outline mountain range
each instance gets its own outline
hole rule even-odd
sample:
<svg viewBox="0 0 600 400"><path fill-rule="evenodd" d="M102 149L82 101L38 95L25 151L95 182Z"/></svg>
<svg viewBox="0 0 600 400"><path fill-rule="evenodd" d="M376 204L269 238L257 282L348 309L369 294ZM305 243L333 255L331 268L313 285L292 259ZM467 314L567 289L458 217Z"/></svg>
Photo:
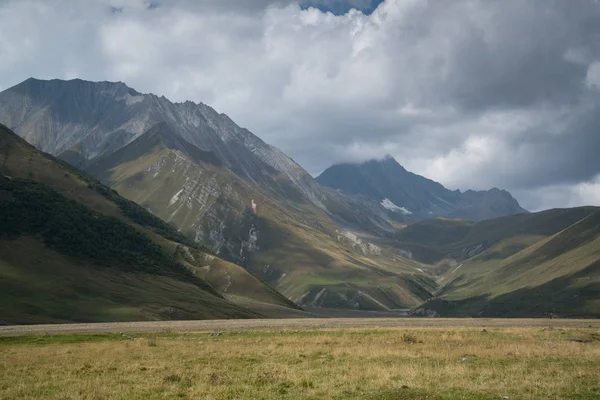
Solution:
<svg viewBox="0 0 600 400"><path fill-rule="evenodd" d="M380 204L389 211L391 216L396 215L397 219L412 221L440 217L473 220L481 220L526 212L508 192L496 188L486 191L469 191L464 192L448 190L439 183L407 171L392 156L387 156L381 160L373 160L360 164L337 164L325 170L315 179L321 184L351 195L356 195Z"/></svg>
<svg viewBox="0 0 600 400"><path fill-rule="evenodd" d="M387 218L386 210L320 185L303 169L279 150L269 145L206 105L190 103L173 103L163 97L140 94L121 83L97 83L82 81L43 81L31 79L0 93L0 120L33 145L86 171L127 198L140 204L186 235L229 261L241 265L295 302L302 305L383 310L415 306L429 295L432 279L415 274L414 262L393 260L394 249L373 242L392 234L395 230Z"/></svg>
<svg viewBox="0 0 600 400"><path fill-rule="evenodd" d="M359 164L334 165L315 179L289 157L205 104L175 103L152 94L142 94L121 83L30 79L0 93L0 121L42 152L35 158L50 159L62 168L78 168L82 185L106 189L116 203L138 204L161 220L163 230L180 250L175 260L215 293L245 315L303 315L298 306L369 310L420 309L430 313L451 313L460 307L445 306L455 301L496 294L479 289L466 292L465 299L454 296L453 291L461 277L448 274L461 263L476 270L485 253L510 243L510 249L523 251L594 214L574 211L563 214L528 214L506 190L454 192L435 182L407 171L391 157ZM507 229L502 236L486 238L514 217L525 226L548 226L543 232L523 237L520 230ZM89 208L97 201L71 197L76 191L54 186L62 170L54 177L34 180ZM25 162L20 168L20 179L39 172ZM598 244L594 240L584 251L587 255ZM486 227L484 236L464 232L479 232L480 225ZM488 270L503 266L484 264ZM475 307L460 312L471 314ZM509 291L522 289L508 285ZM565 269L565 274L579 269ZM532 267L527 261L522 268Z"/></svg>
<svg viewBox="0 0 600 400"><path fill-rule="evenodd" d="M138 205L123 198L99 182L65 163L37 150L0 124L0 244L0 317L0 321L7 323L45 323L83 321L88 322L112 320L120 321L159 319L252 318L281 315L294 316L301 314L294 304L242 268L219 258L208 250L188 239Z"/></svg>

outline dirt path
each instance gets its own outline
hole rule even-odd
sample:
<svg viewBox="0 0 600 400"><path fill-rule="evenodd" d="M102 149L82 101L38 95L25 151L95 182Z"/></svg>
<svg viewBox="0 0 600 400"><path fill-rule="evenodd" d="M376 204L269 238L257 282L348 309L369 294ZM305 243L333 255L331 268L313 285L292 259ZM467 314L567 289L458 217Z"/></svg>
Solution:
<svg viewBox="0 0 600 400"><path fill-rule="evenodd" d="M18 326L0 326L0 336L12 336L44 334L103 333L114 333L183 332L248 331L285 331L327 329L360 328L413 327L539 327L600 328L600 320L533 319L443 319L391 318L334 318L328 319L320 318L318 319L281 319L178 321L142 322L79 324L34 325Z"/></svg>

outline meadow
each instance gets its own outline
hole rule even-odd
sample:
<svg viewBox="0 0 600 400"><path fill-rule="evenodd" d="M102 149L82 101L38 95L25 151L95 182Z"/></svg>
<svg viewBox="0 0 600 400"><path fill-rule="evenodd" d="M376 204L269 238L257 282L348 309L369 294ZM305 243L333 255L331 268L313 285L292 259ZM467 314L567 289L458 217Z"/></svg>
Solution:
<svg viewBox="0 0 600 400"><path fill-rule="evenodd" d="M125 333L74 333L0 336L0 399L364 399L600 399L600 326L597 321L566 322L562 324L548 320L535 320L531 323L466 320L454 320L450 323L407 322L403 327L363 320L356 324L342 322L342 326L322 327L303 321L268 329L269 322L248 322L248 330L241 321L225 323L223 331L215 330L196 332L164 328L154 332L132 333L136 326L126 326Z"/></svg>

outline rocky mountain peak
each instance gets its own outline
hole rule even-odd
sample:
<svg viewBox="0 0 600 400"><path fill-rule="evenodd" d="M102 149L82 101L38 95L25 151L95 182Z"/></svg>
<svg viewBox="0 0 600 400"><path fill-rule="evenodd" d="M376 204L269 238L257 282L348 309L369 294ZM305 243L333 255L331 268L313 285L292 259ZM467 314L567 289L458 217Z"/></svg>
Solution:
<svg viewBox="0 0 600 400"><path fill-rule="evenodd" d="M488 191L468 191L464 192L448 190L439 183L408 171L403 167L389 154L380 159L371 160L357 164L337 164L327 169L317 178L317 182L346 194L359 196L381 204L381 206L391 213L402 213L402 220L412 220L429 219L437 217L460 218L478 220L525 212L508 192L495 188Z"/></svg>

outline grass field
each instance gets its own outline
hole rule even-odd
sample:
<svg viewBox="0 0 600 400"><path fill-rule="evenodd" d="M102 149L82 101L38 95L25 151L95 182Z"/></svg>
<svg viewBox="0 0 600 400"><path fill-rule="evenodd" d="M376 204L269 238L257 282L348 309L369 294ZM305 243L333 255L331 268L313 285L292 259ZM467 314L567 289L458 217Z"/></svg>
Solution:
<svg viewBox="0 0 600 400"><path fill-rule="evenodd" d="M28 332L23 328L2 328L0 340L0 398L91 399L424 399L600 399L600 321L504 320L374 320L315 320L281 321L273 326L270 321L238 321L183 323L154 325L154 333L93 333L16 336ZM119 329L119 325L104 324L97 327L97 332ZM152 326L124 324L124 328L146 330ZM84 325L81 332L93 332L94 325ZM186 327L192 329L195 323L198 332L185 332Z"/></svg>

